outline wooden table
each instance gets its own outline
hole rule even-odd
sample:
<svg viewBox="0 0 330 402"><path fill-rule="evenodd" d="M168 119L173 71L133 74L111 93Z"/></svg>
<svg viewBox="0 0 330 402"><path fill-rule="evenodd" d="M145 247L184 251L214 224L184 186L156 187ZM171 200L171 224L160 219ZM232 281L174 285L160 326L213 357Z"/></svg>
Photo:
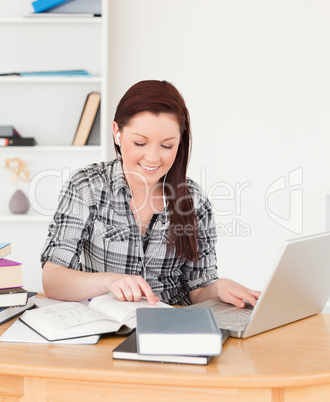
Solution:
<svg viewBox="0 0 330 402"><path fill-rule="evenodd" d="M257 402L278 401L313 402L330 401L330 314L320 314L245 340L231 339L225 344L222 355L212 359L208 366L201 366L123 361L112 360L112 350L123 338L103 336L97 345L70 345L18 344L0 343L0 401L57 401L61 402L122 401L250 401ZM0 326L0 334L9 326L10 322Z"/></svg>

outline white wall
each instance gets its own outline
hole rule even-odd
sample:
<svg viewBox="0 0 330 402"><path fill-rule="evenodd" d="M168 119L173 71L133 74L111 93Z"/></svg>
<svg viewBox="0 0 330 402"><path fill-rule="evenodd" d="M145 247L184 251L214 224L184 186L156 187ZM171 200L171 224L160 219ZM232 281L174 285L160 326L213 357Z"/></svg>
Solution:
<svg viewBox="0 0 330 402"><path fill-rule="evenodd" d="M188 175L204 186L218 211L232 211L231 215L216 215L219 230L218 255L220 275L230 277L254 288L261 288L285 239L324 231L324 195L329 186L330 152L330 80L329 76L330 68L330 2L318 0L280 0L276 1L238 0L110 0L111 34L110 115L113 116L116 104L129 86L142 79L165 79L174 83L184 96L191 113L193 136L193 151ZM275 192L268 198L270 213L276 213L291 230L285 228L271 219L265 208L266 190L278 179L302 167L302 184L297 185L292 193L291 221L284 222L289 216L289 189ZM243 188L240 199L216 200L214 195L226 195L236 184ZM221 235L222 228L229 232L237 221L235 235ZM302 217L299 211L301 190L303 190L303 206Z"/></svg>
<svg viewBox="0 0 330 402"><path fill-rule="evenodd" d="M189 173L192 178L203 184L218 211L233 211L229 216L216 215L219 232L217 251L221 276L228 276L255 288L261 288L269 273L284 240L324 230L324 195L329 186L330 156L330 77L330 2L310 0L303 1L281 0L275 2L251 0L226 1L222 0L112 0L112 68L110 82L113 98L112 110L125 90L132 84L142 79L165 79L174 83L184 96L191 113L193 136L193 150ZM291 176L292 182L298 184L293 188L290 220L289 187L268 196L270 214L274 213L279 216L276 223L267 213L265 203L267 190L276 180L294 170L298 177ZM230 195L236 184L242 187L239 212L238 200L216 200L215 195ZM302 184L299 184L299 173L302 173ZM234 221L236 233L231 236ZM303 198L303 211L299 209ZM221 236L225 229L228 235Z"/></svg>

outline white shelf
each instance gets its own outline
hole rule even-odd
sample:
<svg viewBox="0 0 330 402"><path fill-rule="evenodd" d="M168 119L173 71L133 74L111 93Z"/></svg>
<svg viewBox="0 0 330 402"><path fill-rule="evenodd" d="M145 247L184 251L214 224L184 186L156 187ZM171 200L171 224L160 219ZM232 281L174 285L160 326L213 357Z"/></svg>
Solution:
<svg viewBox="0 0 330 402"><path fill-rule="evenodd" d="M0 83L3 84L7 83L9 84L13 83L28 84L36 84L38 83L43 84L47 83L56 84L94 84L96 83L101 84L102 80L100 76L84 77L34 77L12 76L0 76Z"/></svg>
<svg viewBox="0 0 330 402"><path fill-rule="evenodd" d="M29 153L34 152L38 153L53 152L65 152L84 153L97 152L95 153L101 152L102 149L101 146L82 146L62 145L64 146L58 145L37 145L35 146L14 146L0 147L0 151L2 150L5 152L24 152L29 151Z"/></svg>
<svg viewBox="0 0 330 402"><path fill-rule="evenodd" d="M0 17L0 24L33 24L31 25L40 24L100 24L102 21L102 17L62 17L51 17L38 16L34 17Z"/></svg>

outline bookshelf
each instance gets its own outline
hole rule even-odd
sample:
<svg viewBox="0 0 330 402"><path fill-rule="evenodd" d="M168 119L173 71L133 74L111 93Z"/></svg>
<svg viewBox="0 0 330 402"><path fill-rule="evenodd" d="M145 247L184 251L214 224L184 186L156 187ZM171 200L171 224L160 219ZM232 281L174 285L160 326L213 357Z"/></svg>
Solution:
<svg viewBox="0 0 330 402"><path fill-rule="evenodd" d="M109 111L110 22L110 3L106 0L102 0L102 17L74 17L34 18L25 16L33 11L30 0L19 0L12 2L3 2L0 12L0 37L7 38L2 43L0 73L10 72L77 69L87 69L92 77L28 77L10 76L0 77L0 125L13 125L22 136L35 138L38 145L33 147L0 147L0 180L1 186L0 209L0 239L12 242L14 260L22 262L24 287L30 290L42 292L40 257L52 215L57 206L58 195L66 178L75 170L90 163L112 159L114 155L111 134L112 115ZM101 91L100 130L100 144L91 146L71 146L87 95L93 91ZM31 174L31 183L20 183L20 188L29 196L31 207L27 214L14 216L9 210L9 201L17 187L9 180L9 171L3 168L5 158L16 158L26 160Z"/></svg>
<svg viewBox="0 0 330 402"><path fill-rule="evenodd" d="M102 17L26 17L33 9L30 1L22 0L13 4L4 5L0 12L0 35L6 38L0 68L1 72L77 69L85 69L91 73L91 77L28 77L10 76L0 77L0 88L2 95L0 102L0 109L5 112L0 115L0 125L13 125L22 136L36 138L37 147L8 147L0 148L0 167L6 158L18 157L27 161L32 177L36 177L46 170L60 172L63 168L72 171L89 163L109 159L109 126L111 128L108 109L109 37L109 21L108 2L104 0L102 4ZM76 147L71 145L87 94L93 91L101 91L100 130L100 145ZM28 223L48 220L36 211L20 216L12 216L8 208L8 203L13 187L9 180L9 172L1 168L0 177L2 188L8 188L8 196L2 197L0 203L0 223L17 222ZM54 185L47 186L44 179L38 190L44 204L53 204L54 194L60 190L62 182L57 183L55 192Z"/></svg>

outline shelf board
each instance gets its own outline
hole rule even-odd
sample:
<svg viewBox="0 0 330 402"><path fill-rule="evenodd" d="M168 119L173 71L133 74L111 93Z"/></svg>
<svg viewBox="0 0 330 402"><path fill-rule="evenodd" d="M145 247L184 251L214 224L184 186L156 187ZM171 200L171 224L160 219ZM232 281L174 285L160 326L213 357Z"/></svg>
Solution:
<svg viewBox="0 0 330 402"><path fill-rule="evenodd" d="M23 17L0 17L0 24L28 24L26 25L33 24L31 25L38 24L100 24L102 21L102 17L82 17L78 16L74 17L66 16L57 17L39 16L25 16L27 17L21 16Z"/></svg>
<svg viewBox="0 0 330 402"><path fill-rule="evenodd" d="M30 152L68 152L75 152L73 153L79 152L83 153L96 152L101 152L101 146L87 146L57 145L37 145L35 146L14 146L0 147L0 151L4 149L4 152L24 152L28 150Z"/></svg>
<svg viewBox="0 0 330 402"><path fill-rule="evenodd" d="M101 76L83 77L34 77L12 76L0 76L0 83L4 84L5 83L9 83L32 84L40 83L44 84L46 83L55 84L61 83L68 84L96 84L94 83L100 84L102 80Z"/></svg>

